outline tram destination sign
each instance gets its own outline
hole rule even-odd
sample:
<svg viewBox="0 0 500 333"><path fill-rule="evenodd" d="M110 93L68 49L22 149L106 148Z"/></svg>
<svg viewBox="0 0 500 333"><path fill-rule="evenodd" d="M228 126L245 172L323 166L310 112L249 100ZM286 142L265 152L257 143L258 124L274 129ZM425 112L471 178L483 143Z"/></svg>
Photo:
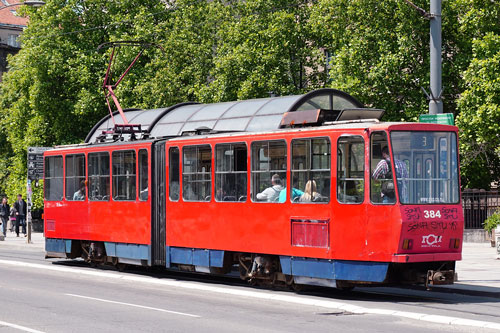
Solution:
<svg viewBox="0 0 500 333"><path fill-rule="evenodd" d="M28 179L32 181L37 181L43 178L44 164L43 154L45 150L53 149L49 147L28 147L27 164L28 162Z"/></svg>
<svg viewBox="0 0 500 333"><path fill-rule="evenodd" d="M419 116L419 121L425 123L443 124L446 125L454 125L454 115L451 113L445 113L441 114L423 114Z"/></svg>

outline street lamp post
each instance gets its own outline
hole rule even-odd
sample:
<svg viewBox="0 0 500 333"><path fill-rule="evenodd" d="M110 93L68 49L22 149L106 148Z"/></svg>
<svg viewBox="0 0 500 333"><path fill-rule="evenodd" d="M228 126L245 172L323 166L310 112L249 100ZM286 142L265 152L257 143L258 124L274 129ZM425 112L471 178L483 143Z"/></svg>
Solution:
<svg viewBox="0 0 500 333"><path fill-rule="evenodd" d="M430 21L430 91L429 114L443 114L442 91L442 63L441 54L442 50L441 23L441 0L430 0L430 16L429 14Z"/></svg>
<svg viewBox="0 0 500 333"><path fill-rule="evenodd" d="M5 5L4 6L0 6L0 10L3 10L1 9L12 7L24 5L32 7L40 7L46 4L45 3L44 1L33 0L33 1L28 0L23 2Z"/></svg>
<svg viewBox="0 0 500 333"><path fill-rule="evenodd" d="M442 48L442 27L441 6L442 0L430 0L430 12L427 12L423 9L417 6L409 0L404 0L425 18L430 20L430 90L429 94L422 88L429 100L429 114L434 115L443 113L442 92L442 60L441 56Z"/></svg>

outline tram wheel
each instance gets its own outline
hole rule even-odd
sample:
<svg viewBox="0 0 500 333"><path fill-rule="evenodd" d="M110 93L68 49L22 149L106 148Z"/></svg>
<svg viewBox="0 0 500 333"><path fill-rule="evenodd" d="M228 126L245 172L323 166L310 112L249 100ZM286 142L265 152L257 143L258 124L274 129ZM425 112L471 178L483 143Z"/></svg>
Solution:
<svg viewBox="0 0 500 333"><path fill-rule="evenodd" d="M125 269L127 265L124 263L118 263L115 265L119 272L123 272Z"/></svg>
<svg viewBox="0 0 500 333"><path fill-rule="evenodd" d="M337 281L336 284L336 289L347 292L353 290L355 286L347 282L341 281Z"/></svg>

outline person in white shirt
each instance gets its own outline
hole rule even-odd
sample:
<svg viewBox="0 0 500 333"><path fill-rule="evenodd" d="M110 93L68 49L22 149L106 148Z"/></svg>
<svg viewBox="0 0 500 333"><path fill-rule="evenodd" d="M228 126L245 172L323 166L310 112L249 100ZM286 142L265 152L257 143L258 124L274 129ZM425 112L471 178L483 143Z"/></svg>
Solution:
<svg viewBox="0 0 500 333"><path fill-rule="evenodd" d="M257 200L262 201L272 202L276 201L279 197L280 193L284 188L281 183L282 183L280 178L278 174L274 174L271 179L272 186L267 188L263 191L262 192L257 194L256 196Z"/></svg>
<svg viewBox="0 0 500 333"><path fill-rule="evenodd" d="M84 201L85 199L85 188L86 186L85 181L81 181L79 190L74 193L73 198L74 201Z"/></svg>

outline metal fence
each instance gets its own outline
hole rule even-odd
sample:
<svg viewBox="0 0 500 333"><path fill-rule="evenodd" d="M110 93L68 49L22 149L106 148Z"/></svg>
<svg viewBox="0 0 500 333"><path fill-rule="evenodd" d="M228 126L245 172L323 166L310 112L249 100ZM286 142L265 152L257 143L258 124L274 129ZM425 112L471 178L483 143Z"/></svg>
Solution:
<svg viewBox="0 0 500 333"><path fill-rule="evenodd" d="M465 227L467 229L483 229L484 221L498 209L500 209L500 191L489 191L473 189L465 189L462 193Z"/></svg>

